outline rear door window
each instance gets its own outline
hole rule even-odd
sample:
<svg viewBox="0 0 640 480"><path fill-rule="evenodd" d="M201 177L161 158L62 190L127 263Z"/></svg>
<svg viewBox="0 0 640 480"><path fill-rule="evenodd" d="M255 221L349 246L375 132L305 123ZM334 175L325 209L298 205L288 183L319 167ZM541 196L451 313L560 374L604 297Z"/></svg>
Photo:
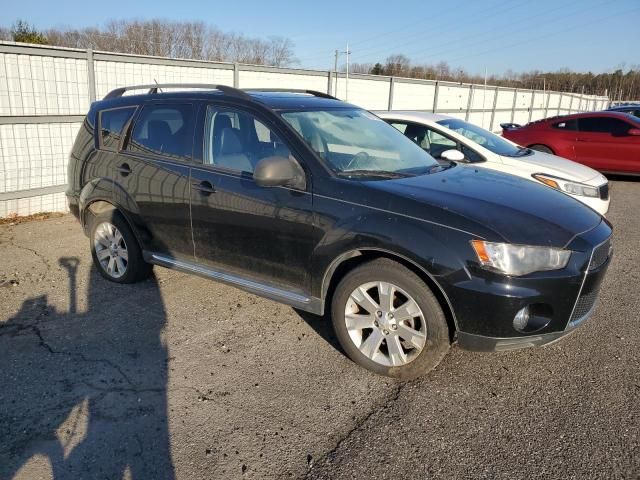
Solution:
<svg viewBox="0 0 640 480"><path fill-rule="evenodd" d="M588 117L584 118L580 118L578 122L579 132L607 133L613 135L624 135L631 127L631 125L619 119L607 117Z"/></svg>
<svg viewBox="0 0 640 480"><path fill-rule="evenodd" d="M112 151L118 151L121 139L125 129L128 123L135 111L137 107L126 107L99 111L99 123L100 127L99 132L99 145L101 149Z"/></svg>
<svg viewBox="0 0 640 480"><path fill-rule="evenodd" d="M190 104L153 104L145 106L136 121L127 149L133 152L145 154L158 155L176 159L191 159L193 150L194 114L194 107Z"/></svg>

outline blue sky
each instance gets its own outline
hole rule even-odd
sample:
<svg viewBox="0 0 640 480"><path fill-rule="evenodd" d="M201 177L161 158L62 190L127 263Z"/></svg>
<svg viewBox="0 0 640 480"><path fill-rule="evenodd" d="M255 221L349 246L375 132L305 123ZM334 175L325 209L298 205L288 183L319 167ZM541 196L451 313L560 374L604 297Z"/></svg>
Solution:
<svg viewBox="0 0 640 480"><path fill-rule="evenodd" d="M460 66L472 73L502 73L506 71L551 70L565 67L579 71L608 71L624 65L640 64L640 0L397 0L382 0L260 1L131 0L120 9L84 1L22 0L18 1L0 0L3 22L6 26L19 17L41 28L52 26L83 26L98 25L108 18L127 19L161 18L175 20L201 20L225 30L260 37L275 35L289 37L295 44L295 51L302 67L327 69L332 65L334 49L344 50L348 41L353 54L352 60L358 62L374 62L394 53L404 53L416 63L446 61L452 66Z"/></svg>

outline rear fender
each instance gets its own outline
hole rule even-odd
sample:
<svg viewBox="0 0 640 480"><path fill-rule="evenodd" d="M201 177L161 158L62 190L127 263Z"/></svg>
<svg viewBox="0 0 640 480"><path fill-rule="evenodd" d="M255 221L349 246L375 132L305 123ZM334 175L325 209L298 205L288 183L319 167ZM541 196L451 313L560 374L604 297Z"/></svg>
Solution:
<svg viewBox="0 0 640 480"><path fill-rule="evenodd" d="M134 234L141 245L145 244L144 240L148 238L149 233L140 216L140 211L138 206L134 199L126 192L121 185L108 178L96 178L85 185L82 190L79 197L80 219L86 234L88 234L88 221L92 213L90 207L98 202L105 202L111 205L122 214L131 227Z"/></svg>

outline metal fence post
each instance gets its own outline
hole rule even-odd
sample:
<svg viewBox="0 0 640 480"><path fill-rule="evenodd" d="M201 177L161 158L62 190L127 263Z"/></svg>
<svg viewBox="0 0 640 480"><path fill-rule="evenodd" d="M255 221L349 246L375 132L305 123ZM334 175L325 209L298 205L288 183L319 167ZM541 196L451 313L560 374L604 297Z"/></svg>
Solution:
<svg viewBox="0 0 640 480"><path fill-rule="evenodd" d="M392 110L393 109L394 87L395 81L393 76L391 77L390 78L389 88L388 103L388 110Z"/></svg>
<svg viewBox="0 0 640 480"><path fill-rule="evenodd" d="M534 90L536 89L532 90L532 98L529 110L529 113L528 122L531 122L532 118L532 115L535 104L535 93L537 92Z"/></svg>
<svg viewBox="0 0 640 480"><path fill-rule="evenodd" d="M239 88L239 65L238 63L234 63L233 78L233 87L235 88Z"/></svg>
<svg viewBox="0 0 640 480"><path fill-rule="evenodd" d="M511 119L511 123L513 123L515 119L515 115L517 100L518 89L516 88L514 91L514 95L512 105Z"/></svg>
<svg viewBox="0 0 640 480"><path fill-rule="evenodd" d="M550 100L550 94L547 90L546 94L547 96L545 104L545 111L544 118L548 118L548 112Z"/></svg>
<svg viewBox="0 0 640 480"><path fill-rule="evenodd" d="M557 114L559 117L562 106L563 93L561 92L560 91L560 96L557 110Z"/></svg>
<svg viewBox="0 0 640 480"><path fill-rule="evenodd" d="M495 116L497 106L497 102L499 93L499 87L496 87L495 90L494 98L491 115L490 120L489 130L493 132L493 127Z"/></svg>
<svg viewBox="0 0 640 480"><path fill-rule="evenodd" d="M572 107L573 107L574 96L573 92L571 95L569 107L568 112L569 114L573 113Z"/></svg>
<svg viewBox="0 0 640 480"><path fill-rule="evenodd" d="M465 117L465 121L469 121L470 111L472 106L474 90L473 85L472 83L469 87L469 95L466 112Z"/></svg>
<svg viewBox="0 0 640 480"><path fill-rule="evenodd" d="M333 75L331 70L329 70L328 73L328 78L327 93L328 95L332 95L332 89L333 79Z"/></svg>
<svg viewBox="0 0 640 480"><path fill-rule="evenodd" d="M96 93L95 74L93 54L93 50L89 47L87 50L87 58L88 80L88 88L90 103L96 101Z"/></svg>
<svg viewBox="0 0 640 480"><path fill-rule="evenodd" d="M436 79L435 85L434 96L432 111L432 113L437 113L437 105L439 89L439 83Z"/></svg>

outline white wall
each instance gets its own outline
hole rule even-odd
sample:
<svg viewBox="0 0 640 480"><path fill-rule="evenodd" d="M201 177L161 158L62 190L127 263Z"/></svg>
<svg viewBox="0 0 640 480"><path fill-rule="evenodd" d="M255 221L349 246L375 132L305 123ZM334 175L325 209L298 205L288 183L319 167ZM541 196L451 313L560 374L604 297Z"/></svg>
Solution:
<svg viewBox="0 0 640 480"><path fill-rule="evenodd" d="M254 87L308 89L327 92L329 88L329 72L294 69L285 69L116 54L71 49L0 42L0 217L15 213L23 215L45 211L60 211L66 208L64 189L68 156L81 121L92 100L92 90L98 100L111 90L126 85L162 83L195 83L218 84L248 88ZM349 78L348 102L373 110L386 110L389 106L389 98L393 87L392 109L433 110L435 101L437 110L496 131L501 123L513 121L523 123L540 118L587 109L601 109L606 107L608 98L536 91L532 101L533 92L492 86L460 84L435 81L394 78L355 74ZM332 77L331 90L338 98L345 99L347 83L344 74L340 74L338 80ZM494 100L496 108L491 125Z"/></svg>
<svg viewBox="0 0 640 480"><path fill-rule="evenodd" d="M233 71L208 68L162 65L155 65L144 63L136 63L113 61L95 61L96 98L102 98L110 91L120 86L161 83L196 83L233 85Z"/></svg>

